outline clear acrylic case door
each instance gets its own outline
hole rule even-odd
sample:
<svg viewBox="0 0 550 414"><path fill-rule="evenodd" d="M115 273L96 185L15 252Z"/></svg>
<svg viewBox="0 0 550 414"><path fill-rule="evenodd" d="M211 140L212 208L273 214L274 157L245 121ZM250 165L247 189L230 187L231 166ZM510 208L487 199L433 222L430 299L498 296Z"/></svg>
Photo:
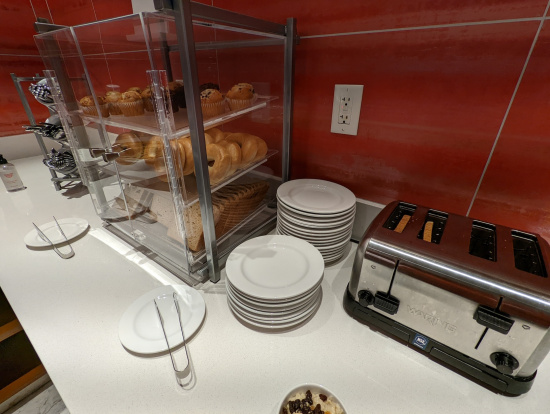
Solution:
<svg viewBox="0 0 550 414"><path fill-rule="evenodd" d="M75 150L80 169L84 171L83 180L88 187L98 215L123 237L130 238L151 250L161 263L172 270L191 284L197 283L197 278L190 277L188 253L183 233L182 214L176 214L175 201L181 206L181 193L170 187L170 176L166 172L166 160L170 159L172 166L178 164L178 154L165 153L164 145L170 140L169 131L173 130L173 111L169 102L160 91L168 86L164 71L153 70L149 41L150 29L145 27L142 15L134 15L61 30L37 36L36 41L48 69L46 73L54 89L60 112L72 146ZM124 92L134 87L144 90L155 78L157 85L147 106L142 102L114 105L105 100L110 91ZM159 142L155 156L146 157L145 148L150 141ZM159 121L171 123L167 128L159 128ZM160 30L161 26L155 26L153 30ZM156 212L152 212L152 203Z"/></svg>

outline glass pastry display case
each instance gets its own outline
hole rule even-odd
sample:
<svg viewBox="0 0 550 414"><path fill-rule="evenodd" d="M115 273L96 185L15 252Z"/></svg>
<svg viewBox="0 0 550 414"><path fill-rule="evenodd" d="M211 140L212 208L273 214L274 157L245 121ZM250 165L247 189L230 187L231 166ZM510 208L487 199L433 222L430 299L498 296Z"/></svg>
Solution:
<svg viewBox="0 0 550 414"><path fill-rule="evenodd" d="M232 249L247 238L271 230L276 220L276 189L289 175L289 151L291 139L294 46L297 38L294 19L288 19L284 26L185 0L171 2L156 2L158 12L137 14L71 27L55 26L35 38L46 67L47 78L84 183L88 188L96 210L108 229L130 241L192 286L208 279L218 281L221 264Z"/></svg>

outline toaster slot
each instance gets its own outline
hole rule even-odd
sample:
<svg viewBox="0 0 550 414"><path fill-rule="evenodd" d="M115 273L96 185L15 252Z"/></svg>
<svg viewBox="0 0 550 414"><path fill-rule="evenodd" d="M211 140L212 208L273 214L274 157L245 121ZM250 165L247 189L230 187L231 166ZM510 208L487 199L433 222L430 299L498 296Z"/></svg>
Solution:
<svg viewBox="0 0 550 414"><path fill-rule="evenodd" d="M432 243L439 244L444 231L445 225L448 218L448 214L446 213L434 210L429 210L427 214L422 228L417 237L425 241Z"/></svg>
<svg viewBox="0 0 550 414"><path fill-rule="evenodd" d="M496 227L492 224L474 220L472 226L469 248L469 254L475 256L492 261L496 261Z"/></svg>
<svg viewBox="0 0 550 414"><path fill-rule="evenodd" d="M401 233L403 231L416 209L416 206L408 203L400 202L393 211L388 218L382 227Z"/></svg>
<svg viewBox="0 0 550 414"><path fill-rule="evenodd" d="M512 230L512 234L514 254L515 266L518 269L542 277L547 277L546 269L542 257L539 244L536 236L516 230Z"/></svg>

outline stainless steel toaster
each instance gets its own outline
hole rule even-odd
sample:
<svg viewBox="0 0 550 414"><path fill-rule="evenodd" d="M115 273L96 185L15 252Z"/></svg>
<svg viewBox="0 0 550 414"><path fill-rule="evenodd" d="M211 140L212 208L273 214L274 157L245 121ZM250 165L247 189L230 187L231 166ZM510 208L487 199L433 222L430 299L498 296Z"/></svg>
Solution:
<svg viewBox="0 0 550 414"><path fill-rule="evenodd" d="M550 261L550 246L538 235L408 203L396 201L386 206L370 225L358 246L347 291L344 297L344 307L351 316L402 341L430 357L484 385L504 394L517 395L527 392L532 386L538 367L550 350L550 282L547 265Z"/></svg>

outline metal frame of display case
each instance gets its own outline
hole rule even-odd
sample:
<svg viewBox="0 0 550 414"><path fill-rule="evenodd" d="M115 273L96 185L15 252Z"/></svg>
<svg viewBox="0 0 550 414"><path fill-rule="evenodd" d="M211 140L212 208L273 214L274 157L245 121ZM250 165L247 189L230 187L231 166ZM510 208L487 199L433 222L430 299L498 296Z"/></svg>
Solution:
<svg viewBox="0 0 550 414"><path fill-rule="evenodd" d="M292 132L293 75L294 67L294 45L297 39L295 19L289 18L286 26L258 19L206 5L185 0L154 0L156 10L171 11L175 15L184 86L187 103L187 109L190 121L190 134L193 147L198 149L193 154L196 171L199 197L210 280L214 282L219 281L220 268L219 264L212 207L210 184L204 137L203 119L199 97L199 89L193 30L193 18L201 18L218 23L236 25L257 32L285 37L285 64L284 73L285 81L283 103L283 182L288 180L290 173L290 147ZM258 46L259 42L239 42L239 47ZM213 48L235 47L234 43L230 45L222 43L218 45L207 45Z"/></svg>
<svg viewBox="0 0 550 414"><path fill-rule="evenodd" d="M21 83L24 82L37 82L46 78L38 76L30 77L19 77L15 74L11 72L11 77L30 123L31 126L36 126L36 120L30 106ZM61 182L81 182L80 178L74 177L62 177L58 176L57 172L48 168L50 172L52 181L56 190L59 191L62 189ZM48 152L42 136L36 132L34 132L35 137L45 160L48 156ZM48 110L52 116L55 112L48 105Z"/></svg>
<svg viewBox="0 0 550 414"><path fill-rule="evenodd" d="M282 165L282 181L288 181L290 174L290 148L292 137L293 83L294 63L294 47L298 39L295 19L289 18L286 25L277 24L187 0L155 0L155 9L175 18L177 46L165 47L163 59L169 63L169 52L175 50L179 51L189 123L189 132L193 149L193 155L205 246L206 266L196 272L202 276L207 276L213 282L220 281L220 264L223 260L219 255L214 223L210 177L209 179L203 118L199 96L198 71L195 50L214 49L222 49L230 47L253 47L265 44L282 44L284 48L283 126ZM225 25L239 28L245 33L265 35L267 39L244 41L228 41L195 43L193 25L198 20L206 20L205 26ZM62 87L68 80L62 78L62 71L58 72L54 70L57 83ZM162 96L160 89L155 91L157 97ZM170 81L171 74L169 69L166 74ZM167 169L173 161L167 159ZM150 73L152 79L160 74ZM225 249L227 255L231 249ZM252 231L249 236L258 232ZM95 92L91 92L96 100ZM171 68L168 63L165 68ZM52 27L53 31L59 27ZM85 76L89 79L87 71ZM159 82L153 82L158 86Z"/></svg>

